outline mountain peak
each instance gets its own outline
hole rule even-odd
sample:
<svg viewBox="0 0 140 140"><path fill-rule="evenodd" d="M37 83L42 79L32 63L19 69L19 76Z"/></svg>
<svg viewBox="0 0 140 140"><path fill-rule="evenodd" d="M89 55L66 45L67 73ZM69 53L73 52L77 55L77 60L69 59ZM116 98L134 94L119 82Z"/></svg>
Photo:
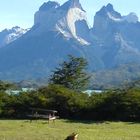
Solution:
<svg viewBox="0 0 140 140"><path fill-rule="evenodd" d="M12 27L12 29L19 29L21 27L17 26L13 26L15 27Z"/></svg>
<svg viewBox="0 0 140 140"><path fill-rule="evenodd" d="M100 10L96 13L94 21L97 22L95 21L99 22L100 19L100 22L102 18L103 21L102 21L104 25L104 22L105 20L116 22L123 22L125 21L129 23L137 23L138 21L138 17L135 13L131 13L125 16L123 16L118 12L114 10L113 5L109 3L108 5L102 7L101 10Z"/></svg>
<svg viewBox="0 0 140 140"><path fill-rule="evenodd" d="M60 7L62 8L60 9L67 10L71 8L75 8L76 7L82 10L82 11L86 11L82 8L80 1L79 3L79 0L70 0L66 2Z"/></svg>
<svg viewBox="0 0 140 140"><path fill-rule="evenodd" d="M43 4L39 9L39 11L48 11L48 10L57 8L61 5L57 2L53 1L49 1L46 3L47 2L43 3Z"/></svg>
<svg viewBox="0 0 140 140"><path fill-rule="evenodd" d="M104 6L96 13L95 17L98 17L96 16L109 19L113 20L117 20L117 21L122 18L121 14L114 10L113 5L109 3L108 5Z"/></svg>
<svg viewBox="0 0 140 140"><path fill-rule="evenodd" d="M43 4L40 8L35 14L34 23L34 25L38 25L38 27L36 31L36 34L39 34L43 32L52 31L56 31L64 35L64 37L69 38L74 38L79 42L82 44L89 44L87 40L89 39L84 35L89 33L89 28L87 22L86 13L83 9L79 1L80 0L68 0L68 1L63 4L64 5L59 6L59 4L55 2L50 1L46 3Z"/></svg>
<svg viewBox="0 0 140 140"><path fill-rule="evenodd" d="M113 5L109 3L106 7L107 10L110 11L114 11Z"/></svg>

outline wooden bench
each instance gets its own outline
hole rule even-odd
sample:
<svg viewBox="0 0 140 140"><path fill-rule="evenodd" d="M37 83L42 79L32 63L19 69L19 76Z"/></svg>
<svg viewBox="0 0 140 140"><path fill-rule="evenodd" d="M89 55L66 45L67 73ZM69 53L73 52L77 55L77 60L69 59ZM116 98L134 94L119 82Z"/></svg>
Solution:
<svg viewBox="0 0 140 140"><path fill-rule="evenodd" d="M30 122L32 122L32 120L44 119L49 121L48 122L48 123L52 120L54 123L56 119L60 117L54 115L58 112L55 110L49 110L37 108L30 108L31 112L31 114L28 114L27 117L30 118Z"/></svg>

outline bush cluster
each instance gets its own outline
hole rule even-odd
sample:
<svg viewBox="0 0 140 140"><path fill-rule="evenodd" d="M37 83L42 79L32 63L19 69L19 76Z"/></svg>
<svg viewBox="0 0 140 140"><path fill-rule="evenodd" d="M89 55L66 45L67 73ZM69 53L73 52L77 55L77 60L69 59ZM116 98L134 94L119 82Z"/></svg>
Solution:
<svg viewBox="0 0 140 140"><path fill-rule="evenodd" d="M87 94L76 91L74 91L59 85L48 85L50 86L40 88L36 91L29 92L25 92L15 95L9 95L3 91L0 91L0 117L17 118L26 118L27 114L30 114L31 112L30 108L35 107L33 108L53 109L58 111L58 115L62 118L76 119L99 120L101 121L106 120L111 120L134 121L139 121L140 119L140 89L135 89L137 88L132 89L122 90L115 90L104 92L99 94L95 93L90 96Z"/></svg>

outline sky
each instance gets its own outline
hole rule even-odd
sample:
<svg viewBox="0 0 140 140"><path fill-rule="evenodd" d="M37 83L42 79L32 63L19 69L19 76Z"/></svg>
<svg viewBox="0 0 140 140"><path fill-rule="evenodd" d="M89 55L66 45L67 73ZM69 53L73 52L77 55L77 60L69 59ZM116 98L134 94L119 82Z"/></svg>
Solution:
<svg viewBox="0 0 140 140"><path fill-rule="evenodd" d="M46 2L49 0L0 0L0 31L6 28L8 28L8 29L15 26L19 26L23 28L29 28L33 25L34 19L34 14L44 2ZM95 13L104 5L106 5L109 3L113 4L115 10L119 12L123 15L126 15L131 12L135 12L138 16L140 20L140 0L80 0L81 3L85 11L86 9L89 26L93 26L93 21ZM62 4L68 0L54 0Z"/></svg>

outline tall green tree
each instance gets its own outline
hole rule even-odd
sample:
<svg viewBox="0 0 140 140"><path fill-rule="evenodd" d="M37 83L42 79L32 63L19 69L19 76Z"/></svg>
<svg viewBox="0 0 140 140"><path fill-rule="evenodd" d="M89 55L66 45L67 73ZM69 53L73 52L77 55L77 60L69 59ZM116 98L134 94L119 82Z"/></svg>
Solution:
<svg viewBox="0 0 140 140"><path fill-rule="evenodd" d="M68 57L68 61L65 61L57 68L56 69L51 76L50 81L51 84L55 84L64 85L62 86L66 87L70 89L77 90L82 90L88 85L89 81L89 77L87 73L86 72L86 67L88 63L87 62L84 58L79 57L75 57L70 55Z"/></svg>

